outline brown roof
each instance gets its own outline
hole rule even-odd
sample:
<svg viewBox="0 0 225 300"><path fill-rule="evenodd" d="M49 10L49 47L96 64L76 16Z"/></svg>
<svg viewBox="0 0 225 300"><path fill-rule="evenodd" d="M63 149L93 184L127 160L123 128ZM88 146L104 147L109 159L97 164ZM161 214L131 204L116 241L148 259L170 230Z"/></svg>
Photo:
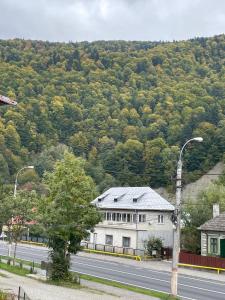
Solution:
<svg viewBox="0 0 225 300"><path fill-rule="evenodd" d="M199 230L210 231L221 231L225 232L225 213L223 213L218 216L206 222L198 228Z"/></svg>

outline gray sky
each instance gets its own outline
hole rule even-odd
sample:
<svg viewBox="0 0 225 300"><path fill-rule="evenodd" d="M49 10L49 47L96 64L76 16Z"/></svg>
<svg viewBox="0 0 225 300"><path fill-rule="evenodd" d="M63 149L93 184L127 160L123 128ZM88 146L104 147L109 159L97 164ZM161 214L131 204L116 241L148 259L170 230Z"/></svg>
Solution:
<svg viewBox="0 0 225 300"><path fill-rule="evenodd" d="M225 0L0 0L0 39L16 38L33 39L56 41L71 41L116 40L120 39L125 40L177 40L186 39L198 36L211 36L217 34L225 33Z"/></svg>

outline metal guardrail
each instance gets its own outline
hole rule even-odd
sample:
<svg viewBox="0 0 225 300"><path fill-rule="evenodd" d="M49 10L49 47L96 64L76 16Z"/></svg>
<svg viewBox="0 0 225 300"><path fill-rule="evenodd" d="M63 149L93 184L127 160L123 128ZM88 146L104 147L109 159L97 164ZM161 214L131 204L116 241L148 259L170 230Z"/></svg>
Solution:
<svg viewBox="0 0 225 300"><path fill-rule="evenodd" d="M189 264L179 263L178 266L183 267L187 267L200 269L209 270L213 270L217 271L217 274L220 274L220 272L225 272L225 269L223 268L215 267L205 266L195 265Z"/></svg>
<svg viewBox="0 0 225 300"><path fill-rule="evenodd" d="M18 295L18 300L31 300L31 299L26 293L21 286L20 288L19 286Z"/></svg>

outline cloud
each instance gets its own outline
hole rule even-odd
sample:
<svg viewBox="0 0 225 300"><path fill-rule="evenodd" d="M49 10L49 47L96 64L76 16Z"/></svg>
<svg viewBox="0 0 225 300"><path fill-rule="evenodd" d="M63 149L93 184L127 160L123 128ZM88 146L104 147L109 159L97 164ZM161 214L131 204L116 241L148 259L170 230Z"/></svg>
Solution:
<svg viewBox="0 0 225 300"><path fill-rule="evenodd" d="M116 39L131 40L178 40L185 39L197 36L209 36L224 33L225 25L225 0L160 0L19 0L0 0L0 7L1 16L0 21L0 38L14 38L37 39L55 41L112 40Z"/></svg>

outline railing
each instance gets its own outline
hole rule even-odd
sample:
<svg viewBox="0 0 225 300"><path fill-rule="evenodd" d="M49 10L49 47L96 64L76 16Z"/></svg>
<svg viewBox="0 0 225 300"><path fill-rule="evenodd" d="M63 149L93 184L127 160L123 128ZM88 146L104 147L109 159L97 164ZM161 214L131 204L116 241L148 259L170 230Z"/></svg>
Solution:
<svg viewBox="0 0 225 300"><path fill-rule="evenodd" d="M99 251L111 253L128 255L133 256L144 256L145 254L145 250L141 249L137 249L121 247L113 246L109 245L97 244L86 242L82 242L81 245L83 247L86 249L94 250Z"/></svg>
<svg viewBox="0 0 225 300"><path fill-rule="evenodd" d="M31 300L30 296L29 298L28 296L25 291L24 291L22 287L19 287L18 294L18 300Z"/></svg>

